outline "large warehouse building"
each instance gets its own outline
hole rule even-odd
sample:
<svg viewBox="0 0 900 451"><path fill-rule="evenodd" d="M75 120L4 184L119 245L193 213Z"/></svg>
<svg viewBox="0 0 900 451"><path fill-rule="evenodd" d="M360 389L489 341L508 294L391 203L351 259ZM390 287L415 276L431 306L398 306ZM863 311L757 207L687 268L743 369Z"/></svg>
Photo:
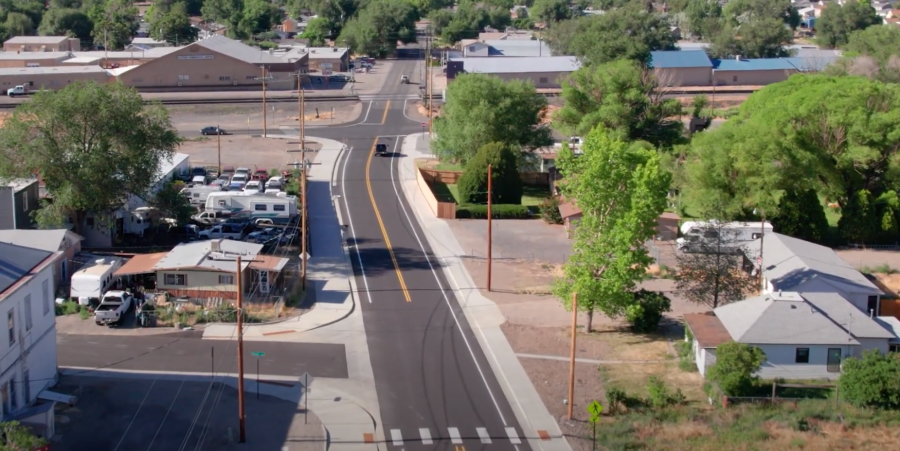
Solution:
<svg viewBox="0 0 900 451"><path fill-rule="evenodd" d="M61 89L70 84L77 81L94 81L102 84L109 80L109 72L98 66L57 66L53 67L0 68L0 88L5 95L7 89L20 85L28 86L28 90L38 90L42 89L53 90Z"/></svg>

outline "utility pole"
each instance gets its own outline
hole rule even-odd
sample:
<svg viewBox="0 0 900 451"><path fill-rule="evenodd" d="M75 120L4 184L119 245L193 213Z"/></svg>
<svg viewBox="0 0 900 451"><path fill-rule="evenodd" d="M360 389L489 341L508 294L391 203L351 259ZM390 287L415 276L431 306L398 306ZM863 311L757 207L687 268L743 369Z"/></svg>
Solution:
<svg viewBox="0 0 900 451"><path fill-rule="evenodd" d="M763 270L763 254L764 250L763 245L764 245L765 227L766 218L765 209L761 209L761 227L760 246L760 250L758 259L759 273L759 281L760 295L762 295L765 289L764 283Z"/></svg>
<svg viewBox="0 0 900 451"><path fill-rule="evenodd" d="M427 68L430 68L428 85L429 107L429 138L433 137L433 117L434 113L433 108L433 78L434 70L431 66L431 51L433 47L433 29L429 24L429 50L426 56L427 60Z"/></svg>
<svg viewBox="0 0 900 451"><path fill-rule="evenodd" d="M221 161L221 131L219 127L219 125L218 124L216 128L217 134L217 141L218 163L218 174L216 175L221 175L222 170Z"/></svg>
<svg viewBox="0 0 900 451"><path fill-rule="evenodd" d="M238 379L239 443L245 443L246 439L245 420L244 383L243 340L243 313L242 304L243 300L242 289L242 270L241 257L239 254L236 261L237 265L236 270L236 286L237 292L236 296L237 304L237 345Z"/></svg>
<svg viewBox="0 0 900 451"><path fill-rule="evenodd" d="M300 127L300 142L301 150L305 150L305 90L302 86L302 81L299 88L300 109L299 111L300 117L299 116Z"/></svg>
<svg viewBox="0 0 900 451"><path fill-rule="evenodd" d="M264 129L263 138L267 137L267 119L266 102L267 104L266 97L266 76L265 69L266 68L262 67L262 76L263 98L263 131Z"/></svg>
<svg viewBox="0 0 900 451"><path fill-rule="evenodd" d="M492 268L492 167L489 163L487 170L488 185L487 202L488 243L487 254L487 290L491 292Z"/></svg>
<svg viewBox="0 0 900 451"><path fill-rule="evenodd" d="M306 290L307 273L307 249L308 237L307 214L307 170L308 166L305 157L305 148L301 154L303 167L301 175L301 201L302 205L301 218L302 224L301 228L302 232L301 237L302 241L301 248L301 270L302 286L303 290Z"/></svg>
<svg viewBox="0 0 900 451"><path fill-rule="evenodd" d="M575 359L577 319L577 292L573 293L572 304L572 333L571 340L570 363L570 372L568 392L568 409L567 413L569 421L573 419L574 397L575 365Z"/></svg>

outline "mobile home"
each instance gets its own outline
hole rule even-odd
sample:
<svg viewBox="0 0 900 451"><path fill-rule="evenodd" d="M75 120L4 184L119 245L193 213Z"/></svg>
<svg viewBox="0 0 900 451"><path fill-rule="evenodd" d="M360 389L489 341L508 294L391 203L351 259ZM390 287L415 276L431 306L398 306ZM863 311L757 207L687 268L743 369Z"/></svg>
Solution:
<svg viewBox="0 0 900 451"><path fill-rule="evenodd" d="M115 258L105 258L96 260L94 262L74 273L71 278L70 298L76 301L81 305L90 305L92 301L99 303L102 295L112 287L115 280L114 272L122 265L121 259Z"/></svg>
<svg viewBox="0 0 900 451"><path fill-rule="evenodd" d="M196 185L182 189L181 193L187 197L192 205L204 205L209 194L215 192L221 192L222 190L221 185L216 184L212 185Z"/></svg>
<svg viewBox="0 0 900 451"><path fill-rule="evenodd" d="M287 222L290 218L298 213L297 196L289 196L284 193L278 193L278 195L258 194L226 192L208 194L204 211L211 212L229 211L234 215L248 215L252 219L264 218L272 219L274 223Z"/></svg>
<svg viewBox="0 0 900 451"><path fill-rule="evenodd" d="M708 221L687 221L683 223L680 229L683 236L676 241L679 250L686 252L700 252L712 246L721 246L720 252L737 252L745 245L773 232L773 226L768 222L730 222L724 223L713 220Z"/></svg>

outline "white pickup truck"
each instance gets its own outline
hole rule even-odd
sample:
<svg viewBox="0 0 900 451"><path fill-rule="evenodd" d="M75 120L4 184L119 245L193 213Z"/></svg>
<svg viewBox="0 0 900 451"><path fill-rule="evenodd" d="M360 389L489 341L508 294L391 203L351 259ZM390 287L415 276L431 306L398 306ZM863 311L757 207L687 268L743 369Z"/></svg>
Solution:
<svg viewBox="0 0 900 451"><path fill-rule="evenodd" d="M122 291L108 291L102 298L100 303L95 312L95 323L98 325L107 325L119 322L124 316L130 307L133 301L133 297L129 293Z"/></svg>
<svg viewBox="0 0 900 451"><path fill-rule="evenodd" d="M22 85L18 85L13 88L9 88L6 92L9 97L14 97L18 95L25 95L29 94L29 92L26 86Z"/></svg>
<svg viewBox="0 0 900 451"><path fill-rule="evenodd" d="M243 236L243 225L239 224L234 224L226 223L217 225L209 229L200 231L198 235L200 239L218 239L223 238L227 239L240 240Z"/></svg>

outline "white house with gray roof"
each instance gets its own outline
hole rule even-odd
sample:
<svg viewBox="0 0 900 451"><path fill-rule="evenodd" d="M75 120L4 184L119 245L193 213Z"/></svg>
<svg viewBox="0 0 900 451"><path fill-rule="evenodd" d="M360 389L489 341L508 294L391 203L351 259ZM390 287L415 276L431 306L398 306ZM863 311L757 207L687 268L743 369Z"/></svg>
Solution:
<svg viewBox="0 0 900 451"><path fill-rule="evenodd" d="M758 374L763 379L835 379L840 375L842 359L849 357L860 357L864 351L874 350L887 354L891 343L899 337L880 322L862 312L837 293L823 293L773 292L716 308L713 313L684 314L686 326L691 333L696 362L701 373L705 375L706 369L715 363L715 352L719 345L732 341L758 347L765 353L767 359Z"/></svg>
<svg viewBox="0 0 900 451"><path fill-rule="evenodd" d="M561 85L561 80L579 68L580 64L576 58L571 56L547 57L501 57L495 58L487 57L451 58L448 62L446 70L448 83L463 73L481 73L493 75L505 81L518 80L530 81L539 89L559 89Z"/></svg>
<svg viewBox="0 0 900 451"><path fill-rule="evenodd" d="M885 294L864 275L842 259L830 248L774 232L764 237L762 261L764 288L766 293L781 291L794 291L808 293L838 293L861 311L866 313L873 312L876 317L879 313L880 298ZM759 267L758 263L760 240L756 240L745 247L745 266L754 274L758 274Z"/></svg>

